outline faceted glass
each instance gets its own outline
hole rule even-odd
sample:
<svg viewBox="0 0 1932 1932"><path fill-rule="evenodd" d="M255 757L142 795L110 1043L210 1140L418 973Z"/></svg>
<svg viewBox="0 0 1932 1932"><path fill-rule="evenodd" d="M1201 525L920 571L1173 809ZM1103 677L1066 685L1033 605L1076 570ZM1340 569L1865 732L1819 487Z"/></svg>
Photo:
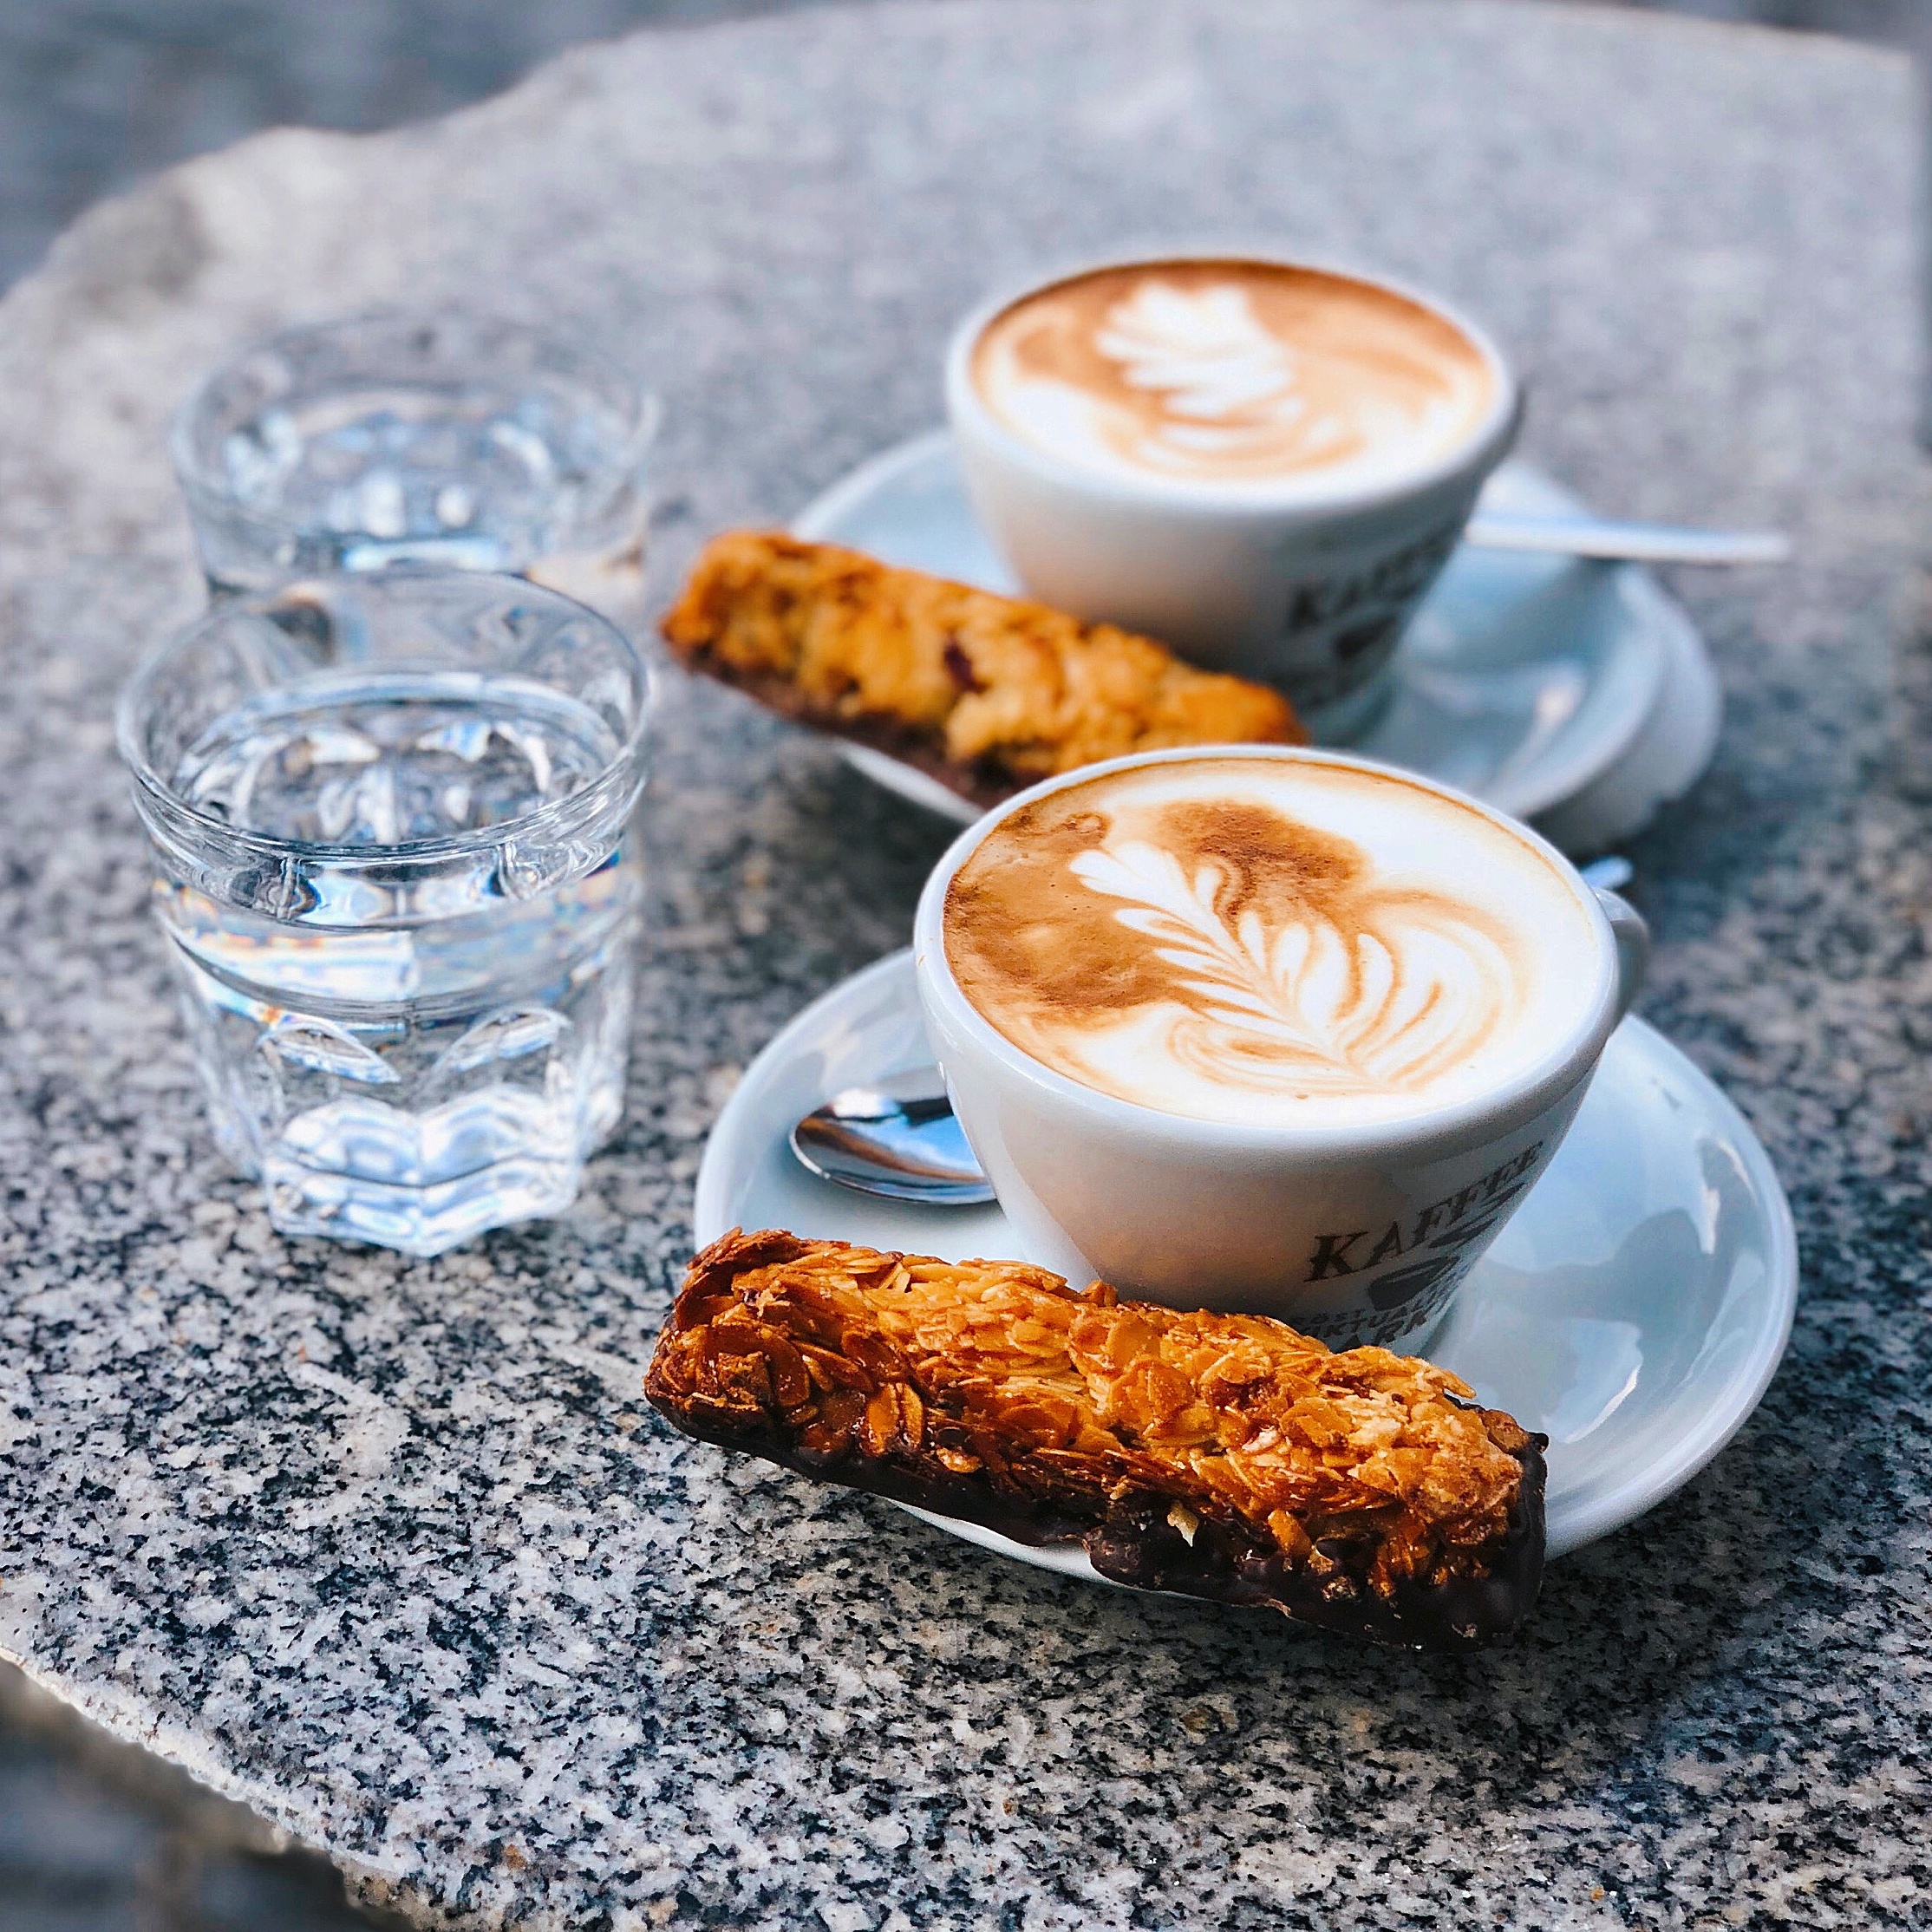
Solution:
<svg viewBox="0 0 1932 1932"><path fill-rule="evenodd" d="M477 317L375 316L290 330L247 349L201 382L177 412L170 444L209 582L217 593L264 589L300 578L408 563L528 574L628 622L636 612L644 520L642 469L658 412L630 379L589 352L521 326Z"/></svg>
<svg viewBox="0 0 1932 1932"><path fill-rule="evenodd" d="M276 1225L432 1255L494 1225L559 1211L576 1196L583 1160L614 1128L621 1111L643 880L626 828L643 785L649 676L629 639L587 608L516 578L401 568L224 601L145 665L121 695L118 735L154 859L154 897L221 1147L240 1170L263 1178Z"/></svg>

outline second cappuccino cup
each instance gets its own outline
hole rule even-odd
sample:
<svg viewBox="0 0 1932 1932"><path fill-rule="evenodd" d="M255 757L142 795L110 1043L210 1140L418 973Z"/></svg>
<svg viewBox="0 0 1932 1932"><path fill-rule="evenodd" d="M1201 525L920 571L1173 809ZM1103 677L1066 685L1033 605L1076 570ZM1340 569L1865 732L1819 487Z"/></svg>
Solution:
<svg viewBox="0 0 1932 1932"><path fill-rule="evenodd" d="M1370 724L1390 689L1391 661L1405 623L1453 550L1485 480L1511 447L1520 420L1520 392L1503 355L1484 330L1440 302L1387 279L1261 257L1178 257L1093 265L985 304L958 327L944 372L948 414L975 515L1029 594L1090 621L1107 621L1156 637L1198 662L1275 685L1292 701L1318 741L1344 741Z"/></svg>
<svg viewBox="0 0 1932 1932"><path fill-rule="evenodd" d="M1029 1261L1168 1305L1267 1314L1335 1344L1422 1345L1469 1270L1554 1157L1580 1106L1604 1046L1639 988L1648 941L1641 918L1615 896L1593 891L1559 853L1528 830L1465 796L1362 760L1281 747L1228 747L1126 757L1032 788L962 834L929 879L916 917L916 975L927 1030L962 1125Z"/></svg>

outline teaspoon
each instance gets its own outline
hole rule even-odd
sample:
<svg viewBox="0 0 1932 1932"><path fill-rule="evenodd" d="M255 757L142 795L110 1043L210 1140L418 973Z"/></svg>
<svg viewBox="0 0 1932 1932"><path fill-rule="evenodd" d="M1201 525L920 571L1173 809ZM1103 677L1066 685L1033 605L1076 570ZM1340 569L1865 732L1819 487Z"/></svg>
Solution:
<svg viewBox="0 0 1932 1932"><path fill-rule="evenodd" d="M806 1169L826 1180L865 1193L930 1205L963 1206L989 1204L995 1197L951 1108L939 1070L935 1067L892 1076L890 1084L908 1090L904 1096L863 1086L845 1089L795 1123L788 1138L793 1152ZM1614 891L1628 884L1634 874L1628 860L1613 855L1581 868L1583 878L1593 887Z"/></svg>
<svg viewBox="0 0 1932 1932"><path fill-rule="evenodd" d="M1588 516L1524 517L1478 511L1463 531L1463 542L1478 548L1560 555L1602 560L1709 565L1761 565L1785 562L1791 556L1790 540L1779 532L1725 531L1622 521Z"/></svg>
<svg viewBox="0 0 1932 1932"><path fill-rule="evenodd" d="M796 1157L808 1170L827 1180L874 1195L937 1205L975 1205L990 1202L995 1198L951 1108L937 1067L897 1075L892 1084L916 1090L906 1099L869 1087L846 1088L796 1123L789 1142Z"/></svg>

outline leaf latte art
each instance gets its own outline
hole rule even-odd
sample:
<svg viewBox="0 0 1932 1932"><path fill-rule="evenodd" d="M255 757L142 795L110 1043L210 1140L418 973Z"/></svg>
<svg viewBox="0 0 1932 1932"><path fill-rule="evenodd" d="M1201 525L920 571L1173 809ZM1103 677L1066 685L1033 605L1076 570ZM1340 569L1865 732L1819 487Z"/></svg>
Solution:
<svg viewBox="0 0 1932 1932"><path fill-rule="evenodd" d="M1119 1099L1203 1118L1258 1124L1404 1117L1490 1087L1568 1028L1594 993L1589 971L1565 976L1564 962L1593 957L1589 915L1556 868L1522 839L1469 807L1396 777L1335 766L1229 755L1142 767L1063 789L1014 813L986 835L950 883L943 929L947 962L967 999L1013 1043L1056 1072Z"/></svg>
<svg viewBox="0 0 1932 1932"><path fill-rule="evenodd" d="M1047 286L1016 302L989 321L972 351L972 381L987 409L1021 441L1087 469L1219 490L1330 489L1382 482L1447 454L1474 434L1497 396L1497 377L1481 349L1449 319L1391 290L1342 275L1262 262L1180 259L1099 270Z"/></svg>
<svg viewBox="0 0 1932 1932"><path fill-rule="evenodd" d="M1183 1008L1167 1029L1167 1052L1211 1080L1274 1089L1287 1082L1312 1094L1419 1089L1439 1071L1478 1048L1512 1002L1513 966L1506 945L1451 901L1412 892L1348 908L1342 916L1316 902L1293 906L1272 926L1252 904L1230 914L1242 897L1227 865L1210 858L1188 875L1173 852L1132 841L1072 859L1073 872L1090 891L1127 903L1113 915L1120 924L1153 942L1157 957L1175 969L1174 1002Z"/></svg>

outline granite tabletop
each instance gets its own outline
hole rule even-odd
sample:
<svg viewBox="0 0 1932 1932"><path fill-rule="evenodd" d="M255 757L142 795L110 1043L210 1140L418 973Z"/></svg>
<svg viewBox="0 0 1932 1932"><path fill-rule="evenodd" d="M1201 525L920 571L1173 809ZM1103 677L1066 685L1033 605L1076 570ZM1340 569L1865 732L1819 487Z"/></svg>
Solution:
<svg viewBox="0 0 1932 1932"><path fill-rule="evenodd" d="M423 1924L533 1927L1889 1926L1932 1915L1923 1826L1932 1756L1927 1041L1932 1041L1932 692L1916 554L1926 499L1911 444L1914 90L1902 62L1824 42L1530 5L1264 0L961 0L650 35L569 55L499 102L375 140L278 132L182 169L88 217L0 314L0 1650L63 1698L331 1854L365 1896ZM665 587L706 531L787 514L859 457L937 416L936 357L950 319L993 280L1072 252L1212 233L1378 261L1491 317L1530 376L1529 451L1566 481L1623 512L1785 525L1801 546L1790 571L1681 581L1724 671L1729 722L1713 774L1631 852L1661 944L1645 1010L1740 1101L1788 1180L1802 1233L1804 1291L1792 1354L1756 1419L1700 1479L1636 1525L1553 1567L1535 1622L1510 1646L1465 1660L1380 1655L1251 1617L1085 1588L991 1561L899 1514L676 1439L640 1403L639 1372L682 1261L702 1136L747 1057L807 998L905 938L916 891L946 831L869 788L818 744L709 689L673 693L649 810L656 904L626 1125L570 1215L428 1263L277 1237L212 1149L144 905L143 854L110 753L110 699L132 660L199 597L160 442L166 412L192 375L232 343L288 318L395 302L472 304L571 327L652 378L669 407L656 552Z"/></svg>

